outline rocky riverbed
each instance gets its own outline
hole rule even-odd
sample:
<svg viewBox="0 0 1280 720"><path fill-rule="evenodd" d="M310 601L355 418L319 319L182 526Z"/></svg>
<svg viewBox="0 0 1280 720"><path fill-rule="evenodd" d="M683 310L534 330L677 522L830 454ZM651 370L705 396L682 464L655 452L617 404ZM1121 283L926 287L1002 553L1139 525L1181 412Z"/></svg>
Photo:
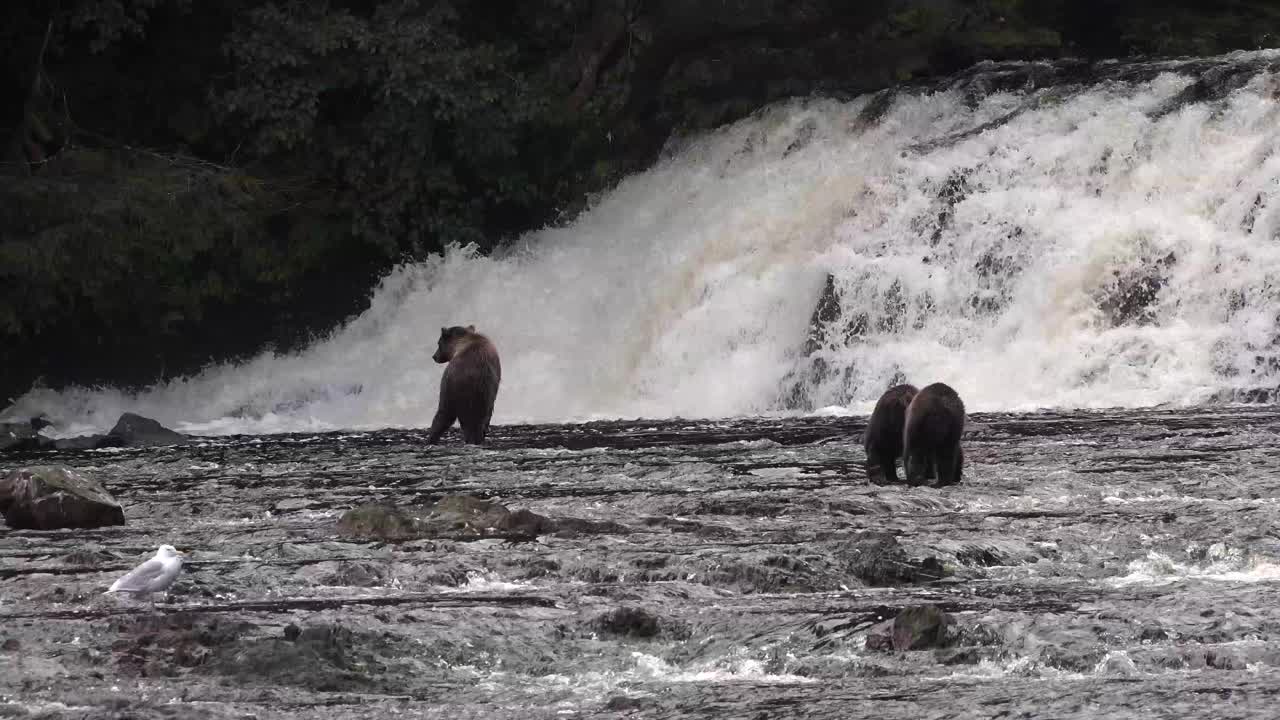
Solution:
<svg viewBox="0 0 1280 720"><path fill-rule="evenodd" d="M861 418L632 422L496 428L489 448L426 447L422 430L216 438L170 448L36 451L0 456L0 471L33 464L63 464L101 481L125 508L126 526L89 530L23 531L0 528L0 716L61 718L676 717L984 718L989 717L1257 717L1273 711L1280 691L1280 407L1252 407L972 416L963 485L941 489L869 486L862 473ZM436 508L477 501L548 521L533 528L458 521L428 525L405 537L364 537L339 522L345 511L367 504ZM104 595L105 587L164 542L192 553L172 593L153 602ZM918 649L897 651L875 628L911 606L944 613L948 623Z"/></svg>

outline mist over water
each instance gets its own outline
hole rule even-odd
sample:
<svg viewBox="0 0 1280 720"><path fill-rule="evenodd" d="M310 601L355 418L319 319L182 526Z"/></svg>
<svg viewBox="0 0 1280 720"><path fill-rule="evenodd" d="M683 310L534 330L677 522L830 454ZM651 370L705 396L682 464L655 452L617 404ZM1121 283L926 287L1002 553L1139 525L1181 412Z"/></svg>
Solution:
<svg viewBox="0 0 1280 720"><path fill-rule="evenodd" d="M435 410L441 368L430 360L441 325L474 324L497 343L504 368L494 423L624 417L711 417L816 410L866 412L893 382L949 382L973 411L1137 406L1230 399L1233 391L1280 387L1280 78L1277 51L1141 68L1145 71L1092 84L994 90L991 77L1031 67L1011 64L969 74L947 87L846 100L788 102L673 149L657 167L627 179L569 226L533 232L492 258L458 248L424 262L397 268L376 288L369 311L297 355L266 354L131 394L111 389L33 390L7 410L11 418L47 413L67 434L108 427L127 409L188 432L227 433L428 425ZM810 327L820 298L828 310ZM1215 86L1203 77L1229 77Z"/></svg>

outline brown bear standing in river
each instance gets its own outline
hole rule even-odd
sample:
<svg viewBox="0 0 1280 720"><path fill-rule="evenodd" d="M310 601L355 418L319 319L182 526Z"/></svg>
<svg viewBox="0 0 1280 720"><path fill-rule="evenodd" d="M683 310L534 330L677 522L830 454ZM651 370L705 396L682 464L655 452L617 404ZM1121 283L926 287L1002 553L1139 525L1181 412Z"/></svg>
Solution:
<svg viewBox="0 0 1280 720"><path fill-rule="evenodd" d="M921 486L936 472L936 486L956 484L961 480L963 457L960 443L966 417L964 404L954 389L943 383L934 383L923 388L916 394L907 407L903 433L903 447L904 467L908 483Z"/></svg>
<svg viewBox="0 0 1280 720"><path fill-rule="evenodd" d="M906 409L918 391L914 385L902 384L888 389L879 399L869 420L864 437L867 477L870 482L877 485L897 483L896 465L898 458L902 457Z"/></svg>
<svg viewBox="0 0 1280 720"><path fill-rule="evenodd" d="M436 444L457 419L461 427L464 442L471 444L482 444L485 440L501 378L500 362L496 348L487 337L476 332L474 326L460 327L442 328L437 350L432 357L437 363L447 363L441 382L439 406L433 421L428 439L429 444Z"/></svg>

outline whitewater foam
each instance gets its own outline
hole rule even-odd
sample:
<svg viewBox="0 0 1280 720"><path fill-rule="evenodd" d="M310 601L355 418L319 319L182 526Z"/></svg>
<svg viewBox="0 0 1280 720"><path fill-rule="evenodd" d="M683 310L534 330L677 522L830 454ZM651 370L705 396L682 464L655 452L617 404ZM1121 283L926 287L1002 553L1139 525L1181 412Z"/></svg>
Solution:
<svg viewBox="0 0 1280 720"><path fill-rule="evenodd" d="M1155 550L1149 551L1145 557L1130 561L1127 568L1128 574L1110 579L1113 586L1121 587L1134 585L1157 586L1188 580L1237 584L1270 583L1280 579L1280 565L1267 558L1250 557L1236 548L1229 548L1220 543L1210 546L1203 562L1180 562L1169 555Z"/></svg>
<svg viewBox="0 0 1280 720"><path fill-rule="evenodd" d="M1280 56L1268 51L1218 60L1258 66L1251 81L1219 100L1171 106L1194 79L1171 69L1143 83L1108 82L1076 90L996 92L977 99L971 87L899 93L878 120L866 120L869 99L790 101L689 142L657 166L625 180L569 226L531 232L505 251L485 258L464 247L394 269L375 290L369 311L296 355L266 353L241 364L225 364L133 394L111 389L31 390L4 413L19 419L43 413L59 422L59 435L106 430L123 411L139 412L183 431L216 434L427 426L434 412L441 369L429 360L441 325L474 324L500 348L504 370L495 423L581 420L623 417L717 417L789 411L866 412L893 381L948 382L959 390L971 411L1136 406L1202 402L1228 389L1280 386L1277 315L1280 310L1280 123L1276 75L1259 64ZM837 311L821 320L809 356L810 318L829 278Z"/></svg>

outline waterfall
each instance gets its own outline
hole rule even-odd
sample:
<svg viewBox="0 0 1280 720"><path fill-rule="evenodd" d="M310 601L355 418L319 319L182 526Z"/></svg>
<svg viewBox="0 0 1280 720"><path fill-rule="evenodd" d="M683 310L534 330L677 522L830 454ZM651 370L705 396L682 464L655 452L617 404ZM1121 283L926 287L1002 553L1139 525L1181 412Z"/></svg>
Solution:
<svg viewBox="0 0 1280 720"><path fill-rule="evenodd" d="M110 388L32 389L5 412L9 417L50 416L68 433L106 429L127 409L190 432L221 433L428 425L435 409L441 368L430 359L442 325L473 324L497 343L504 367L494 423L642 417L705 417L784 412L866 412L893 382L947 382L959 391L971 411L1200 403L1261 397L1280 384L1280 54L1265 51L1175 62L1077 64L989 63L941 83L844 100L812 98L771 106L742 121L671 147L655 167L626 179L569 225L533 231L492 257L461 248L392 270L375 289L370 310L297 354L263 354L129 394Z"/></svg>

